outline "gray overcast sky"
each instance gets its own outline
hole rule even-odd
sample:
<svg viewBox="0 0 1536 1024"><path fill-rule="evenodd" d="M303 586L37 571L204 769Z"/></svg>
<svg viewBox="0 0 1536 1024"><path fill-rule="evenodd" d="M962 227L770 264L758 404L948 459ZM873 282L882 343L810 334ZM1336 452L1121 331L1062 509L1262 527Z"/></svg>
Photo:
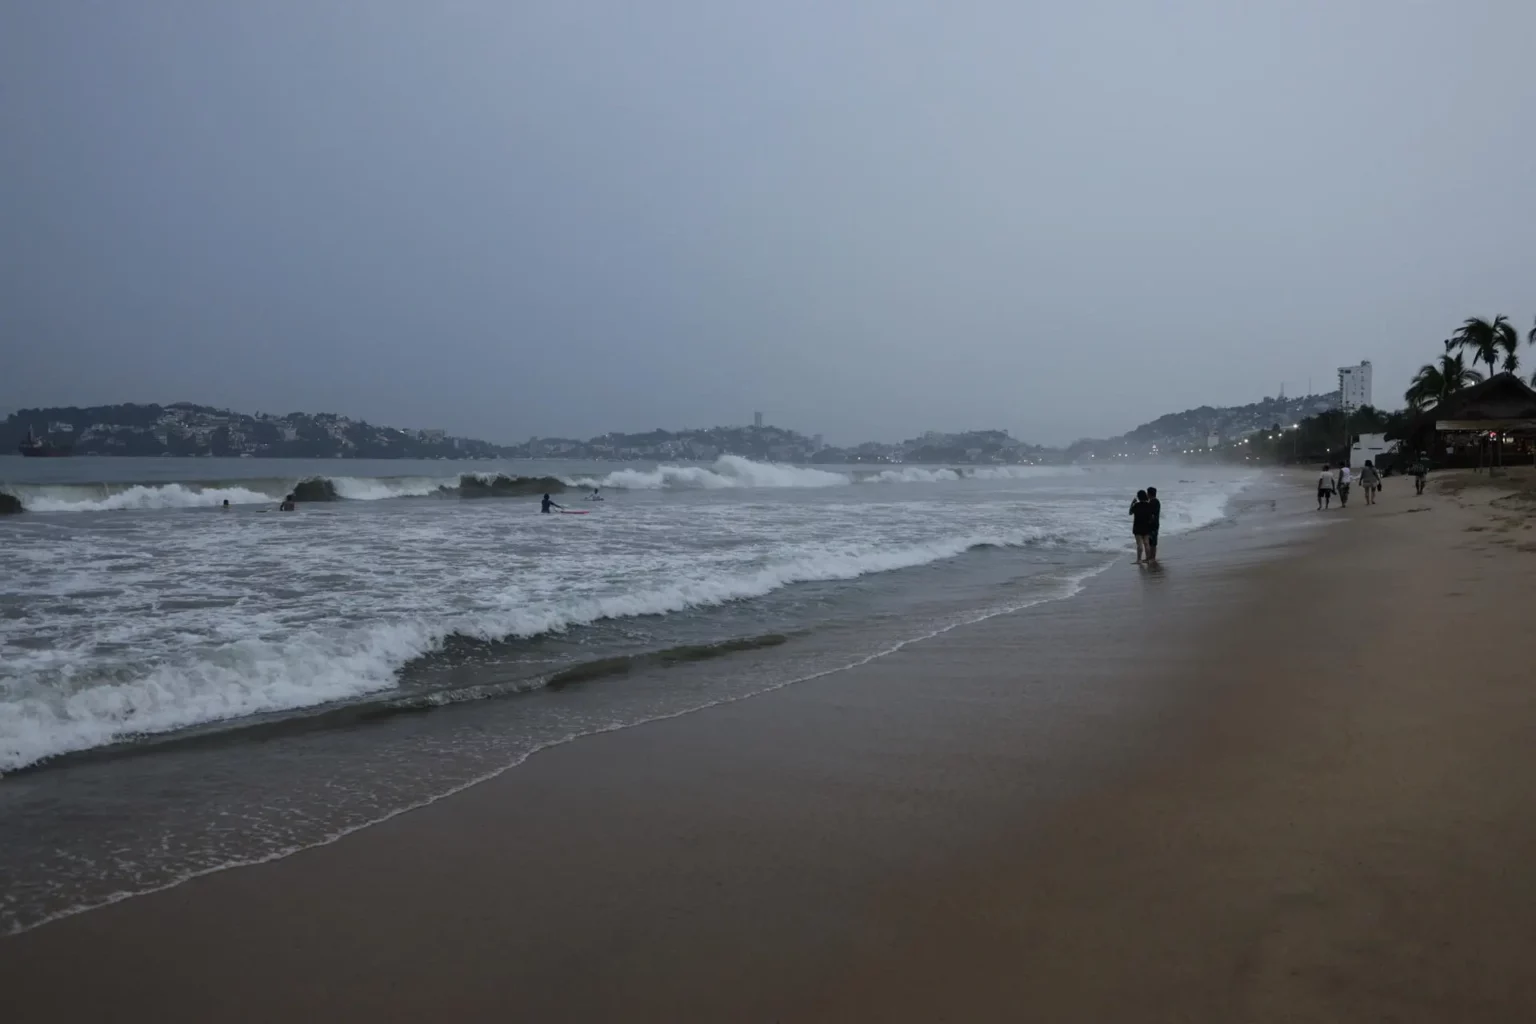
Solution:
<svg viewBox="0 0 1536 1024"><path fill-rule="evenodd" d="M752 414L840 441L999 425L1036 442L1117 433L1164 412L1331 385L1338 364L1372 358L1380 404L1396 404L1408 376L1467 314L1510 313L1525 333L1536 310L1536 109L1536 5L1524 0L1145 0L964 3L676 0L424 2L420 0L8 0L0 15L0 405L193 400L253 411L337 411L399 426L438 426L495 440L746 421Z"/></svg>

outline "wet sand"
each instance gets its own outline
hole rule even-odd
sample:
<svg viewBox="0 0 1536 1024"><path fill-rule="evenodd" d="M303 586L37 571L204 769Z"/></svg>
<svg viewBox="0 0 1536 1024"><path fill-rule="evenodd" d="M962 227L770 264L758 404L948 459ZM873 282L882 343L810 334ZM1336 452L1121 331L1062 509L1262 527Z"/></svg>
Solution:
<svg viewBox="0 0 1536 1024"><path fill-rule="evenodd" d="M1269 509L1257 502L1232 525L1165 542L1161 573L1117 564L1075 598L963 628L865 666L738 703L556 747L488 783L334 843L265 865L219 873L0 940L0 981L9 1019L335 1020L1498 1021L1536 1019L1536 678L1526 649L1536 558L1527 507L1477 487L1417 499L1396 480L1375 509L1357 500L1318 529L1304 485Z"/></svg>

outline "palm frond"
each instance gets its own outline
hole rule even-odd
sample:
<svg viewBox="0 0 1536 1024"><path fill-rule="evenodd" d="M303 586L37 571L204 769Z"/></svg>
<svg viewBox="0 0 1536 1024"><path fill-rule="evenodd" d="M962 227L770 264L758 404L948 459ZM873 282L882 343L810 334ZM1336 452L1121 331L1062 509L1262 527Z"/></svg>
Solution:
<svg viewBox="0 0 1536 1024"><path fill-rule="evenodd" d="M1488 364L1490 375L1499 357L1502 336L1507 328L1507 317L1499 315L1491 321L1477 317L1468 317L1453 336L1458 348L1472 350L1473 361Z"/></svg>

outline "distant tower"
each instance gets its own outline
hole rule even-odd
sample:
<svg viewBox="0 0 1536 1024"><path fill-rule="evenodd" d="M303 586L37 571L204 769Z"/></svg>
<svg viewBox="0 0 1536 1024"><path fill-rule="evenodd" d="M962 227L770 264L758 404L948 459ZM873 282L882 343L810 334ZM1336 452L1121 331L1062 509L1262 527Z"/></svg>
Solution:
<svg viewBox="0 0 1536 1024"><path fill-rule="evenodd" d="M764 414L760 411L754 411L754 427L758 429L762 428L764 424Z"/></svg>

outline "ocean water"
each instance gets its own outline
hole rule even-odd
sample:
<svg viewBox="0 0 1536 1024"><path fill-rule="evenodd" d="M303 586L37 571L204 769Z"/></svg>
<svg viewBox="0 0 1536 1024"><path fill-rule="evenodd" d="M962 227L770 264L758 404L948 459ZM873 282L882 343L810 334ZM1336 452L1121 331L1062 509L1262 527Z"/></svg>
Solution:
<svg viewBox="0 0 1536 1024"><path fill-rule="evenodd" d="M1068 598L1129 549L1129 497L1147 483L1162 491L1165 536L1216 523L1252 474L1213 467L792 467L726 457L711 465L484 464L92 459L0 461L0 488L20 497L29 512L0 520L0 901L0 933L236 863L271 858L343 834L493 775L554 743L735 700L863 662L958 624ZM585 515L539 515L537 497L461 498L464 466L479 475L558 476L574 489L557 498ZM339 500L304 504L294 514L269 511L299 478L329 478ZM580 491L596 485L607 500L588 503Z"/></svg>

